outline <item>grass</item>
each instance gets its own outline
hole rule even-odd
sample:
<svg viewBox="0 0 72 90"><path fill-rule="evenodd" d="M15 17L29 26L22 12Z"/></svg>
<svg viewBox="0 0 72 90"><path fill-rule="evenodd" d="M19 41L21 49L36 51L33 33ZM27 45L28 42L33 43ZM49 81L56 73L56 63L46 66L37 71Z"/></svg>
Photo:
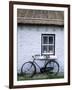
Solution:
<svg viewBox="0 0 72 90"><path fill-rule="evenodd" d="M64 78L64 77L63 73L59 73L59 74L54 76L48 75L45 73L38 73L36 74L32 77L27 78L20 74L17 75L17 79L18 81L27 80L36 80L49 79L60 79Z"/></svg>

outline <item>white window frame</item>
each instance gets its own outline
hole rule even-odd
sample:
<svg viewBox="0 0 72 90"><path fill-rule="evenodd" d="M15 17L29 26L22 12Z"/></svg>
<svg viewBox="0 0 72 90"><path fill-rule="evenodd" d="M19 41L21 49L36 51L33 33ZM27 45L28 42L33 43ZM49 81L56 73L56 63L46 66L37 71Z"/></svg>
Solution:
<svg viewBox="0 0 72 90"><path fill-rule="evenodd" d="M41 37L41 54L44 55L55 54L55 34L42 34ZM44 44L43 41L43 37L47 37L48 39L48 43ZM53 43L51 44L49 44L49 37L53 37ZM53 46L53 50L51 52L47 52L49 51L49 46ZM47 46L47 48L46 52L43 51L43 47L46 46Z"/></svg>

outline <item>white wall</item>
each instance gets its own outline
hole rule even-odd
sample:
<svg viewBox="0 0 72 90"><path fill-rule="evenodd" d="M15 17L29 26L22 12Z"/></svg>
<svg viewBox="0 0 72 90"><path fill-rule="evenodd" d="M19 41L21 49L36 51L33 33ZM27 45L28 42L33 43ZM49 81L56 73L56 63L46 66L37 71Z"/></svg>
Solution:
<svg viewBox="0 0 72 90"><path fill-rule="evenodd" d="M18 63L17 68L18 66L18 72L20 72L22 64L28 61L33 61L32 56L33 55L37 54L41 54L41 34L55 34L55 54L57 57L57 61L59 62L60 68L60 72L63 72L64 68L64 28L62 27L46 26L25 26L21 25L23 26L18 26L18 39L17 37L18 41L17 44L18 42L18 57L17 55L18 59ZM41 66L43 66L44 62L45 61L37 61L37 63Z"/></svg>

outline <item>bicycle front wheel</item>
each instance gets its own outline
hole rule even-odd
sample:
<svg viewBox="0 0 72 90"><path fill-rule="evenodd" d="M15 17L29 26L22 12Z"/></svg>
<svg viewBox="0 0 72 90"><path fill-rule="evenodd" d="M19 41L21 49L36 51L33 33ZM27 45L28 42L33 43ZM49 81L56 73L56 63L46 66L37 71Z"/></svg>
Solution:
<svg viewBox="0 0 72 90"><path fill-rule="evenodd" d="M47 74L53 76L57 75L59 72L59 66L58 62L55 61L55 60L52 60L48 61L48 62L45 66Z"/></svg>
<svg viewBox="0 0 72 90"><path fill-rule="evenodd" d="M33 76L36 72L36 68L34 64L31 62L27 62L23 64L21 70L22 75L26 78L30 77L34 77Z"/></svg>

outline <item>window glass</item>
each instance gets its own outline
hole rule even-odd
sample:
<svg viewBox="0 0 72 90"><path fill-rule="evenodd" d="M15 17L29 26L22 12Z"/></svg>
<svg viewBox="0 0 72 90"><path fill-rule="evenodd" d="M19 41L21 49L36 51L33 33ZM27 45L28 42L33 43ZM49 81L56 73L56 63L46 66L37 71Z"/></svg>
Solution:
<svg viewBox="0 0 72 90"><path fill-rule="evenodd" d="M53 50L54 46L49 45L49 52L52 53L53 53Z"/></svg>
<svg viewBox="0 0 72 90"><path fill-rule="evenodd" d="M43 46L43 53L47 53L47 46Z"/></svg>
<svg viewBox="0 0 72 90"><path fill-rule="evenodd" d="M43 40L43 44L47 44L48 42L48 37L45 37L44 35Z"/></svg>
<svg viewBox="0 0 72 90"><path fill-rule="evenodd" d="M51 36L49 36L49 44L53 44L53 37Z"/></svg>

